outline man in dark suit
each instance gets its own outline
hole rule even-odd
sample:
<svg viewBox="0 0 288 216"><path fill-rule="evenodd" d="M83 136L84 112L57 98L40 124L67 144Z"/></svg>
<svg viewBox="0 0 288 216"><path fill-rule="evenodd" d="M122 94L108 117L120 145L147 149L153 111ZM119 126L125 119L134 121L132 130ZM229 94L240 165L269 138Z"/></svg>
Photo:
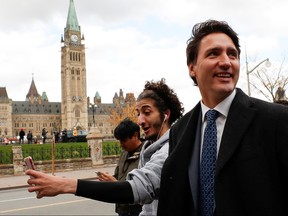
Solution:
<svg viewBox="0 0 288 216"><path fill-rule="evenodd" d="M241 90L235 87L239 78L240 58L240 47L238 37L234 31L227 23L213 20L209 20L195 25L192 31L192 36L188 41L186 52L187 56L187 63L190 75L194 82L199 88L202 98L200 102L170 129L169 155L162 169L158 215L163 216L202 215L231 216L240 215L244 216L251 215L288 215L288 150L288 110L287 106L270 103L249 97ZM205 189L205 184L202 179L203 171L202 165L205 155L204 150L206 146L204 131L207 124L205 113L210 110L216 110L218 114L216 121L217 132L216 159L215 167L211 166L212 173L209 177L213 178L211 190L209 192L213 196L212 204L206 205L203 196ZM204 206L210 206L208 214Z"/></svg>

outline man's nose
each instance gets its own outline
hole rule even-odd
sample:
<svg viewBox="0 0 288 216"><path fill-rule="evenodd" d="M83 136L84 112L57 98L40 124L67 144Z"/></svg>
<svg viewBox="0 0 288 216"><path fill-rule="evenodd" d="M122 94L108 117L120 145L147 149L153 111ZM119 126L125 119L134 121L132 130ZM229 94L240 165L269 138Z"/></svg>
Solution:
<svg viewBox="0 0 288 216"><path fill-rule="evenodd" d="M231 67L231 62L229 56L226 54L224 54L220 56L219 65L220 67L224 67L226 69L230 67Z"/></svg>
<svg viewBox="0 0 288 216"><path fill-rule="evenodd" d="M137 124L141 126L144 122L145 120L143 116L144 115L139 114L137 121Z"/></svg>

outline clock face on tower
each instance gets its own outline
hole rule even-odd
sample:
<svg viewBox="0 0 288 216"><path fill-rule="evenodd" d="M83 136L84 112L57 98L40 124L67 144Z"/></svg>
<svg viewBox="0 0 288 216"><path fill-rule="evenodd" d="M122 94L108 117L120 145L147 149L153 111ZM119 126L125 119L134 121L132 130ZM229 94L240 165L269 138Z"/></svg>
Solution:
<svg viewBox="0 0 288 216"><path fill-rule="evenodd" d="M71 38L72 42L77 42L78 40L78 36L76 35L71 35Z"/></svg>

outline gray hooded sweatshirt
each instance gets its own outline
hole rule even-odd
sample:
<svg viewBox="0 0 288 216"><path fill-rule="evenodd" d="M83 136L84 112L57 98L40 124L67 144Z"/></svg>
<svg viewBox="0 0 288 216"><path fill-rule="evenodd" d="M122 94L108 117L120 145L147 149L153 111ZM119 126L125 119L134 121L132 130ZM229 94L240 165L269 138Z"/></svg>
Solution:
<svg viewBox="0 0 288 216"><path fill-rule="evenodd" d="M127 176L127 180L130 184L132 188L134 197L134 203L139 203L143 205L142 210L139 216L152 216L157 215L158 200L160 189L160 183L162 167L165 161L168 156L168 152L169 144L168 146L169 136L169 129L165 134L152 144L150 141L146 141L143 145L142 150L140 155L140 159L138 168L131 171Z"/></svg>

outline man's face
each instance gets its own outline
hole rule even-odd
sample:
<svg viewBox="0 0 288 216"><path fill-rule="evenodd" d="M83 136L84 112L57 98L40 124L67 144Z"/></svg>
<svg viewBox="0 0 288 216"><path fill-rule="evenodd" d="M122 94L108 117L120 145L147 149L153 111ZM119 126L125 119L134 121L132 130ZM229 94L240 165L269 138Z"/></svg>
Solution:
<svg viewBox="0 0 288 216"><path fill-rule="evenodd" d="M155 106L154 104L154 100L150 99L143 99L137 102L136 103L136 110L138 114L138 123L142 128L145 134L145 139L150 140L156 140L158 135L159 134L162 123L159 111Z"/></svg>
<svg viewBox="0 0 288 216"><path fill-rule="evenodd" d="M213 33L204 37L200 43L199 50L196 62L189 65L190 76L194 76L197 80L198 84L202 97L203 103L212 108L228 96L229 96L234 89L237 83L239 76L239 69L240 65L239 60L239 55L237 50L233 42L230 37L223 33Z"/></svg>

